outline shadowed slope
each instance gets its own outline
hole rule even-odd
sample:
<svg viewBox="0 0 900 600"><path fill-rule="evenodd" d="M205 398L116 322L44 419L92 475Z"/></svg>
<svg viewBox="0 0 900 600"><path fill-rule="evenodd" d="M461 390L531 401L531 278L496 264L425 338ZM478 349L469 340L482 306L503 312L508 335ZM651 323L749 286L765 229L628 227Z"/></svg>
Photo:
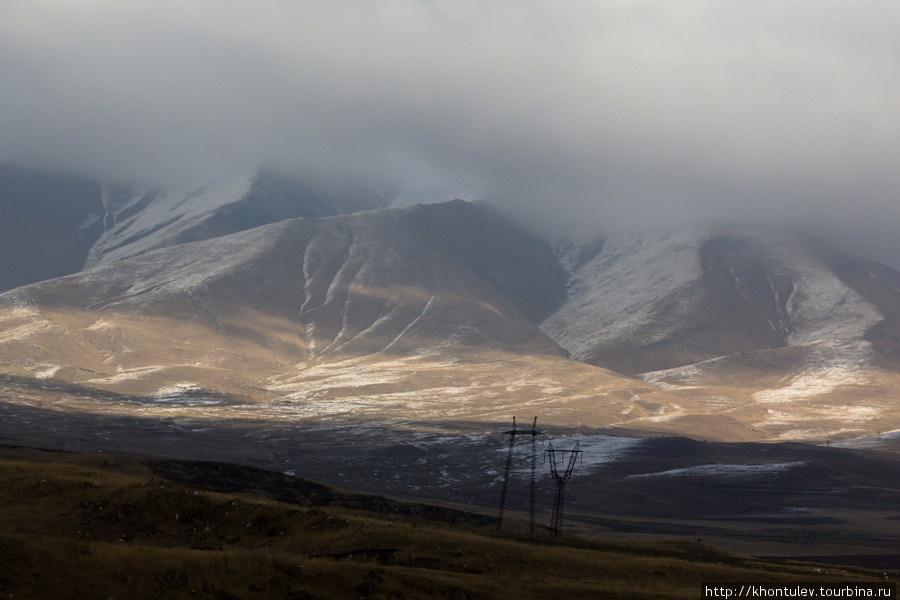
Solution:
<svg viewBox="0 0 900 600"><path fill-rule="evenodd" d="M720 551L707 545L681 541L593 544L571 539L551 544L488 533L483 525L493 520L461 511L346 492L304 480L235 465L170 461L141 462L139 458L83 456L1 447L0 480L6 493L0 497L0 514L8 525L0 535L0 586L10 597L247 598L327 599L340 598L519 598L523 599L620 597L653 599L693 597L703 581L814 581L822 578L822 566L776 564ZM827 582L884 582L879 572L829 566ZM239 488L228 495L206 491L210 480ZM275 489L292 492L278 503L265 498Z"/></svg>
<svg viewBox="0 0 900 600"><path fill-rule="evenodd" d="M7 290L36 281L71 274L81 269L91 247L103 231L102 219L103 213L100 185L85 179L59 175L46 175L0 163L0 273L0 290Z"/></svg>
<svg viewBox="0 0 900 600"><path fill-rule="evenodd" d="M562 297L563 272L548 245L521 232L481 206L452 202L318 219L295 219L205 241L175 246L99 266L80 274L20 288L0 297L0 360L8 374L26 378L37 399L41 381L51 378L137 398L131 410L167 412L177 403L197 415L275 418L339 418L368 415L404 419L414 413L422 418L507 419L514 407L539 402L548 418L569 424L603 425L640 418L650 413L634 400L642 394L656 399L654 406L666 405L665 395L645 384L565 359L563 352L530 321ZM71 406L91 411L91 401L81 393ZM234 407L236 400L253 406ZM440 237L434 227L444 222Z"/></svg>
<svg viewBox="0 0 900 600"><path fill-rule="evenodd" d="M382 205L381 198L360 186L346 186L342 189L330 190L268 172L261 171L193 189L179 190L141 190L108 186L104 191L105 218L103 232L87 259L88 267L174 245L213 238L292 218L330 216L377 208Z"/></svg>
<svg viewBox="0 0 900 600"><path fill-rule="evenodd" d="M845 255L821 241L795 233L734 226L699 226L683 229L659 230L611 238L596 258L575 271L567 303L540 326L576 359L635 375L682 399L676 412L664 414L648 429L664 431L674 428L700 436L711 427L708 415L715 414L746 424L763 435L787 438L845 437L900 427L898 408L891 398L898 385L898 365L894 356L899 338L900 293L895 285L900 275L886 267Z"/></svg>

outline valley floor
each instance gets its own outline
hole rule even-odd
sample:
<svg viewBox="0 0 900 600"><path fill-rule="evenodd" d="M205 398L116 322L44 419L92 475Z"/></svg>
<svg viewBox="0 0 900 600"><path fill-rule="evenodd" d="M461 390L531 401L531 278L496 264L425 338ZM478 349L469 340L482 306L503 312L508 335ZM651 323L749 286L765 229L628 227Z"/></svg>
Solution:
<svg viewBox="0 0 900 600"><path fill-rule="evenodd" d="M705 543L740 554L783 559L801 559L900 571L900 509L900 455L888 451L793 443L712 443L679 438L618 436L614 430L551 430L546 432L557 448L571 448L577 440L585 453L566 489L565 531L597 542L616 543L662 538ZM496 515L506 454L505 423L407 423L399 425L347 421L310 424L186 419L153 419L93 414L0 403L0 443L91 453L148 455L160 458L205 460L250 465L369 493L466 509L486 516ZM524 519L527 513L530 446L522 443L515 448L507 514ZM554 488L546 463L538 456L537 524L548 524ZM243 489L239 483L218 490L235 494Z"/></svg>
<svg viewBox="0 0 900 600"><path fill-rule="evenodd" d="M894 583L878 571L808 564L767 562L726 553L698 541L649 541L641 543L591 543L568 538L559 543L495 533L493 520L468 513L365 496L251 467L110 455L60 453L0 445L0 517L6 525L0 536L0 594L17 598L280 598L305 600L347 598L383 599L598 598L697 598L703 581ZM209 487L242 486L244 493L215 493Z"/></svg>

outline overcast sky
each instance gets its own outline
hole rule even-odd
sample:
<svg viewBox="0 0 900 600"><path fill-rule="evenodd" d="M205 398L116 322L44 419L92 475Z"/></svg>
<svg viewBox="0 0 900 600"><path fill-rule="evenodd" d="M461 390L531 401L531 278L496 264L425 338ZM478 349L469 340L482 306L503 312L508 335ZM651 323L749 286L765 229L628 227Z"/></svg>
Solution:
<svg viewBox="0 0 900 600"><path fill-rule="evenodd" d="M898 182L900 171L900 2L857 0L504 0L127 0L1 0L0 5L0 159L79 171L102 177L159 182L209 179L264 164L285 169L403 178L419 185L434 180L484 188L486 196L534 220L598 229L698 218L789 219L841 232L845 241L900 266Z"/></svg>

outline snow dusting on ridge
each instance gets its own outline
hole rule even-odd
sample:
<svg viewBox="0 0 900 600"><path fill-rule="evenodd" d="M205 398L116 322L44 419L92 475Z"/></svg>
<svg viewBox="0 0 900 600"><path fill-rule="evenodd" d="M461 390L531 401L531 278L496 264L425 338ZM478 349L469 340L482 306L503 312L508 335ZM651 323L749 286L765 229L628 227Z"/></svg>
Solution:
<svg viewBox="0 0 900 600"><path fill-rule="evenodd" d="M248 176L240 176L208 186L195 189L161 193L155 197L143 208L130 215L130 211L145 198L145 192L138 192L112 215L113 224L106 229L89 253L86 263L87 268L103 263L130 257L165 246L166 242L185 230L200 223L221 207L237 202L246 197L256 178L256 174ZM120 215L128 215L119 222Z"/></svg>
<svg viewBox="0 0 900 600"><path fill-rule="evenodd" d="M134 258L101 265L64 279L79 280L81 285L91 286L97 299L108 306L118 304L132 297L151 292L155 294L175 293L192 289L218 277L233 272L261 256L276 244L282 232L291 226L292 221L288 220L191 244L189 253L180 247L160 249ZM111 297L107 290L124 285L129 286L125 292Z"/></svg>
<svg viewBox="0 0 900 600"><path fill-rule="evenodd" d="M804 346L809 350L804 364L785 386L755 393L752 397L759 402L787 401L826 394L839 386L867 384L870 377L863 372L872 358L871 344L863 339L867 330L884 318L879 310L842 281L814 255L809 247L792 239L774 238L757 234L756 239L762 251L769 253L771 262L793 274L794 290L786 306L794 330L787 340L789 346Z"/></svg>
<svg viewBox="0 0 900 600"><path fill-rule="evenodd" d="M684 229L655 229L645 233L611 236L597 257L579 269L572 278L568 301L539 327L577 360L585 360L596 346L620 339L633 339L646 326L658 323L660 308L673 296L680 293L688 297L691 285L702 276L699 253L707 227L698 226Z"/></svg>
<svg viewBox="0 0 900 600"><path fill-rule="evenodd" d="M704 243L715 237L724 236L740 240L774 270L790 274L795 290L786 301L792 331L787 341L790 346L803 345L814 349L814 362L821 368L851 373L866 363L870 352L869 343L861 341L868 329L883 318L879 310L842 281L820 260L803 240L783 233L765 231L748 227L694 226L682 229L656 229L641 233L611 237L598 256L573 274L568 299L560 310L541 324L540 328L578 360L588 358L595 347L620 341L632 344L647 344L661 339L680 326L679 316L691 309L696 301L695 286L703 276L699 254Z"/></svg>
<svg viewBox="0 0 900 600"><path fill-rule="evenodd" d="M852 433L880 416L882 408L852 404L844 394L855 394L880 385L873 363L874 351L865 334L885 318L879 309L839 277L822 245L805 236L781 230L748 226L699 225L681 229L655 229L640 233L610 237L599 254L587 264L572 269L568 298L560 310L541 324L541 328L576 360L589 361L614 348L645 348L690 331L707 317L698 311L709 284L705 278L727 276L728 271L704 273L702 252L727 251L720 257L726 270L731 260L734 291L759 314L772 314L773 307L753 304L769 297L779 315L768 318L773 331L785 333L784 344L795 349L780 366L784 375L755 383L749 382L748 396L723 399L716 387L731 371L730 364L743 362L742 353L761 350L753 345L742 349L740 336L732 339L732 353L697 363L641 373L638 378L662 390L681 395L694 407L688 412L663 417L713 413L749 401L763 404L767 409L756 426L783 438L821 437L839 432ZM743 287L760 279L769 289ZM722 312L713 318L730 319L730 313ZM741 268L759 279L744 278Z"/></svg>

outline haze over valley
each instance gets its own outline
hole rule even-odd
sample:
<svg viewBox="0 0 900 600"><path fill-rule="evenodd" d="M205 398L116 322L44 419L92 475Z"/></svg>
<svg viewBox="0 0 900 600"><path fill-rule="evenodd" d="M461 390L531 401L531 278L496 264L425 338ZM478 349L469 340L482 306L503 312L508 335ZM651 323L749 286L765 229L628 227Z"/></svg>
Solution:
<svg viewBox="0 0 900 600"><path fill-rule="evenodd" d="M578 7L555 3L327 2L216 5L208 2L74 5L42 0L0 6L0 217L0 443L69 451L239 463L355 490L496 514L512 417L540 428L558 447L585 451L569 487L568 530L596 540L642 539L651 535L700 537L733 552L897 569L900 427L900 212L895 109L900 99L895 7L875 2L851 11L839 3L801 2L779 9L765 3L593 3ZM526 516L529 449L515 447L509 508L515 520ZM554 489L543 463L537 489L544 505Z"/></svg>
<svg viewBox="0 0 900 600"><path fill-rule="evenodd" d="M496 500L502 445L497 437L513 416L539 416L541 426L584 447L590 468L583 474L580 505L603 490L610 475L640 487L645 480L676 487L683 477L723 482L747 478L750 491L759 477L798 477L825 493L854 486L810 466L847 460L843 453L895 450L897 361L900 273L793 229L719 223L597 235L582 243L542 237L481 200L397 206L365 187L326 190L286 177L265 172L184 192L137 191L95 184L96 196L71 223L75 237L47 235L38 212L27 215L13 231L31 227L62 250L41 255L9 254L15 272L65 271L77 246L85 264L73 273L13 287L0 295L0 354L5 441L70 449L246 462L370 491L490 508ZM727 547L762 554L791 553L774 542L761 549L726 517L723 528L708 531ZM752 441L837 442L849 450L790 449L772 455L765 447L728 445ZM843 520L869 553L884 551L879 537L865 526L873 509ZM45 174L7 167L6 189L45 190ZM576 520L591 535L613 535L621 526L597 526L596 509L580 508ZM646 510L605 500L601 504L626 519L647 518ZM726 443L683 454L676 436ZM677 518L699 519L689 493ZM786 498L769 507L777 513L795 508ZM839 549L828 543L814 552L839 555ZM663 436L659 446L643 442L646 436Z"/></svg>

